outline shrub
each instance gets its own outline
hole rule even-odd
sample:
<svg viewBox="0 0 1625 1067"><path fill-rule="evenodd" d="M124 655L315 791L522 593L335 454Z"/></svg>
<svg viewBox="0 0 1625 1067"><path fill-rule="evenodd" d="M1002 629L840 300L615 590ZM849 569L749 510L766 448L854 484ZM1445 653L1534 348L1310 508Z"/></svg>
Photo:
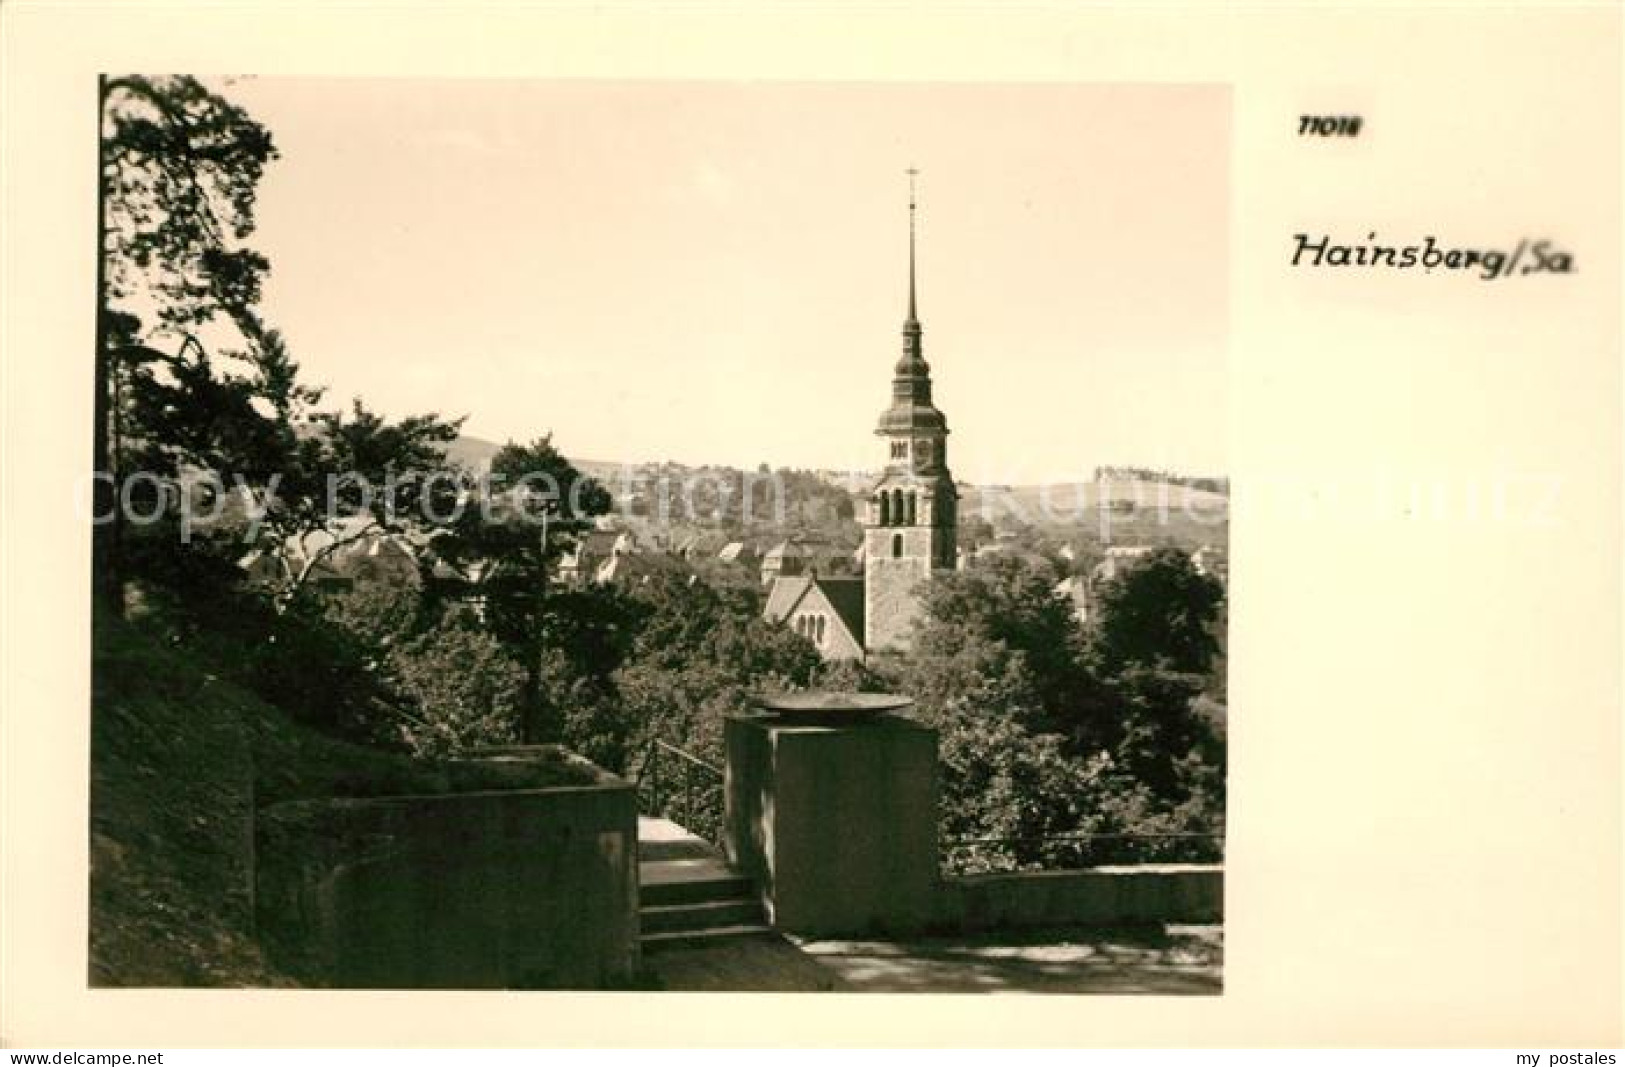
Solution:
<svg viewBox="0 0 1625 1067"><path fill-rule="evenodd" d="M395 726L401 740L417 755L427 757L447 756L471 747L512 744L519 740L521 716L525 705L526 675L495 638L454 616L391 649L386 664L392 682L411 707L398 710Z"/></svg>

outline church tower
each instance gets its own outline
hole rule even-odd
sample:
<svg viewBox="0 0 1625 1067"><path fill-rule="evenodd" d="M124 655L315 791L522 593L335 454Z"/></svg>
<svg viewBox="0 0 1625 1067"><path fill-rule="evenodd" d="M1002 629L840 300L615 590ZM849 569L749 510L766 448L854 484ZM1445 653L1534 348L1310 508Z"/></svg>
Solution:
<svg viewBox="0 0 1625 1067"><path fill-rule="evenodd" d="M916 172L910 169L908 313L902 329L903 352L894 369L891 404L881 415L876 433L882 440L886 458L883 471L872 487L865 508L865 644L869 650L907 648L919 609L919 586L934 573L955 567L957 528L957 491L946 461L947 420L933 404L930 370L923 356L921 327L917 313L915 273L916 209L913 181Z"/></svg>

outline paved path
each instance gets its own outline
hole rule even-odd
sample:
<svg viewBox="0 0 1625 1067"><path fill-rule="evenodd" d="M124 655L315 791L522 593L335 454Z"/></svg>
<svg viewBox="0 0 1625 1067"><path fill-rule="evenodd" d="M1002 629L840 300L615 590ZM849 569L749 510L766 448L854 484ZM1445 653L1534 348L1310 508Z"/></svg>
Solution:
<svg viewBox="0 0 1625 1067"><path fill-rule="evenodd" d="M801 950L838 975L849 990L857 992L1000 992L1106 994L1213 995L1221 993L1222 935L1218 926L1117 930L1083 929L1037 931L965 937L917 938L889 941L797 940Z"/></svg>
<svg viewBox="0 0 1625 1067"><path fill-rule="evenodd" d="M838 973L805 953L781 935L774 934L758 938L736 940L714 946L663 950L645 955L642 968L650 988L667 991L720 992L798 992L847 991L847 986Z"/></svg>
<svg viewBox="0 0 1625 1067"><path fill-rule="evenodd" d="M1084 929L1044 930L973 937L914 938L888 941L848 940L806 940L775 935L739 939L708 946L665 949L645 954L643 971L652 988L676 991L1002 992L1105 994L1211 995L1221 993L1222 933L1218 926L1116 930ZM728 873L716 848L669 821L644 817L639 819L639 842L645 884L666 876L687 876L689 868L722 876Z"/></svg>

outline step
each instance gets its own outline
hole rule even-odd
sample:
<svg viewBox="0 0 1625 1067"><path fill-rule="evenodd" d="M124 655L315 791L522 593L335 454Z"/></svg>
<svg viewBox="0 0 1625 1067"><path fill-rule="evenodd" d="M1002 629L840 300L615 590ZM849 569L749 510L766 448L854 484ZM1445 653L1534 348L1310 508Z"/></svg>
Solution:
<svg viewBox="0 0 1625 1067"><path fill-rule="evenodd" d="M754 899L750 881L718 861L706 859L656 861L639 864L640 901L647 905L657 906L698 903L722 900Z"/></svg>
<svg viewBox="0 0 1625 1067"><path fill-rule="evenodd" d="M748 899L733 899L694 903L643 907L640 911L641 930L644 935L690 931L698 931L729 927L760 925L764 919L763 909L758 902Z"/></svg>
<svg viewBox="0 0 1625 1067"><path fill-rule="evenodd" d="M743 924L696 931L681 931L647 934L640 938L641 949L646 953L675 949L703 948L721 946L744 940L770 939L778 936L770 927L758 924Z"/></svg>
<svg viewBox="0 0 1625 1067"><path fill-rule="evenodd" d="M698 838L685 838L687 839L639 841L639 858L641 862L694 859L709 859L721 862L721 854L715 846Z"/></svg>
<svg viewBox="0 0 1625 1067"><path fill-rule="evenodd" d="M735 875L713 879L646 883L640 885L640 904L648 906L695 904L720 901L755 901L752 885L746 878Z"/></svg>

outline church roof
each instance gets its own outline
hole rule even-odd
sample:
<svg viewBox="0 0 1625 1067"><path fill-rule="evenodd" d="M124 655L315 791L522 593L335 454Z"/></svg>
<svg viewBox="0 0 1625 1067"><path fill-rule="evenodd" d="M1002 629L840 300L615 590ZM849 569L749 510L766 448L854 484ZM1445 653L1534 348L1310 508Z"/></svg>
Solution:
<svg viewBox="0 0 1625 1067"><path fill-rule="evenodd" d="M771 586L763 615L771 621L782 621L787 617L814 579L810 574L776 578Z"/></svg>
<svg viewBox="0 0 1625 1067"><path fill-rule="evenodd" d="M810 598L820 598L827 603L841 624L848 631L859 648L864 648L864 622L865 580L858 577L822 577L808 575L777 578L773 583L763 615L773 621L784 621Z"/></svg>
<svg viewBox="0 0 1625 1067"><path fill-rule="evenodd" d="M894 403L882 413L877 428L877 432L884 433L925 431L947 433L945 415L929 403L922 403L912 400L901 400Z"/></svg>
<svg viewBox="0 0 1625 1067"><path fill-rule="evenodd" d="M813 578L814 584L822 591L837 614L860 648L865 647L864 617L865 597L865 579L856 577L832 578Z"/></svg>

